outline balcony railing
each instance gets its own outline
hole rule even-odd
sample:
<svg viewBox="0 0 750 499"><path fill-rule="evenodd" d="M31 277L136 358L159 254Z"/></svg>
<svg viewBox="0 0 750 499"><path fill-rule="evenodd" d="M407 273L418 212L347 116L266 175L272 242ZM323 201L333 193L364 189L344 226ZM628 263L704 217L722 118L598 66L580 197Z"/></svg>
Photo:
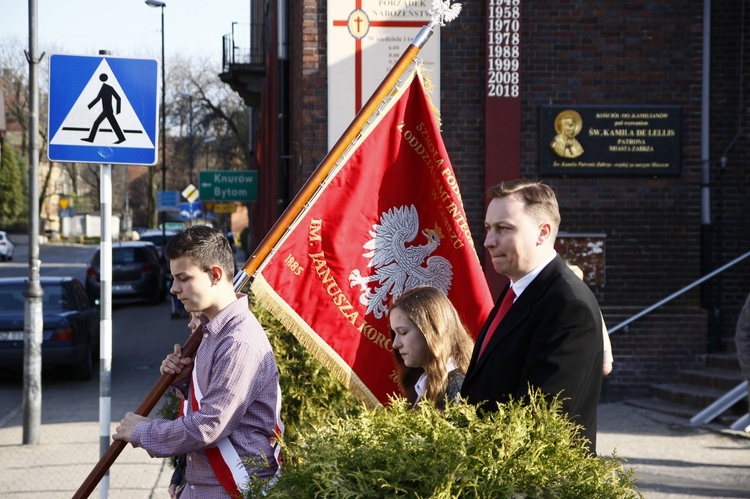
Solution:
<svg viewBox="0 0 750 499"><path fill-rule="evenodd" d="M230 65L247 64L263 64L265 44L265 32L263 23L242 24L238 23L232 23L232 33L224 35L223 40L223 72L228 71Z"/></svg>

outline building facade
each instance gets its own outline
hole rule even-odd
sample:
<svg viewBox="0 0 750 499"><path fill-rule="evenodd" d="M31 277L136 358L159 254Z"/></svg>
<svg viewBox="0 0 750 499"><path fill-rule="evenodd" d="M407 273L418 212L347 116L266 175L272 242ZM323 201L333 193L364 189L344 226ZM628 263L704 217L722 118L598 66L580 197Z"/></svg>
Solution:
<svg viewBox="0 0 750 499"><path fill-rule="evenodd" d="M665 0L540 2L488 0L463 2L461 15L440 32L440 99L443 137L456 172L475 241L481 258L486 188L495 181L519 177L539 179L553 187L559 197L563 232L579 242L592 238L600 250L590 283L610 329L750 250L747 215L750 211L750 144L748 140L747 27L748 2L741 0L685 1ZM261 50L252 68L241 68L242 61L227 59L222 77L239 84L237 88L254 111L256 155L262 193L254 208L254 238L259 241L327 153L327 5L321 0L292 1L250 3L256 35L244 43ZM605 380L604 397L647 396L650 384L673 381L679 370L698 364L701 354L731 350L730 341L741 305L750 290L750 258L686 292L612 334L616 371ZM600 167L562 172L550 170L548 137L553 126L548 114L559 108L604 115L614 110L643 118L665 112L672 120L670 140L663 147L671 159L669 169L612 170ZM517 7L518 92L508 103L517 109L498 116L489 104L490 29L502 6ZM647 149L655 142L638 137L622 137L595 159L607 162L620 157L611 151ZM388 0L392 9L432 7L429 0ZM578 137L594 148L591 127L584 126ZM666 128L645 124L643 135L658 136ZM490 264L485 266L495 293L500 287ZM362 6L360 0L351 0L352 9Z"/></svg>

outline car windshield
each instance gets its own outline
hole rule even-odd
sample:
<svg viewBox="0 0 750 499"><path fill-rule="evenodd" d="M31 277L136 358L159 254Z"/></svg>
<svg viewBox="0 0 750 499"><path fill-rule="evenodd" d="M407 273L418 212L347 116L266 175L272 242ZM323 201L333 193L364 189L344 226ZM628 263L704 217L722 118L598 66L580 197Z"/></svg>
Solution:
<svg viewBox="0 0 750 499"><path fill-rule="evenodd" d="M128 264L136 262L143 262L148 260L148 258L144 252L143 248L129 247L116 247L118 248L113 248L112 257L113 264ZM91 263L94 265L100 265L100 252L97 250Z"/></svg>
<svg viewBox="0 0 750 499"><path fill-rule="evenodd" d="M4 284L0 290L0 310L6 311L23 310L24 308L24 300L23 291L26 286L26 283L14 283L12 284Z"/></svg>
<svg viewBox="0 0 750 499"><path fill-rule="evenodd" d="M17 283L3 284L0 288L0 310L11 311L24 311L24 299L23 292L26 287L26 282L19 282ZM43 310L70 310L71 306L66 294L59 284L55 283L44 283L42 303Z"/></svg>
<svg viewBox="0 0 750 499"><path fill-rule="evenodd" d="M139 261L144 261L147 259L140 248L131 248L127 247L125 248L115 248L113 251L113 263L118 264L124 264L133 263Z"/></svg>
<svg viewBox="0 0 750 499"><path fill-rule="evenodd" d="M152 234L150 235L142 235L139 240L143 241L152 242L156 247L164 245L165 237L161 234ZM173 237L167 233L166 242Z"/></svg>
<svg viewBox="0 0 750 499"><path fill-rule="evenodd" d="M54 285L56 286L47 286L43 287L44 291L43 302L43 310L70 310L71 306L69 302L66 298L65 294L60 286Z"/></svg>

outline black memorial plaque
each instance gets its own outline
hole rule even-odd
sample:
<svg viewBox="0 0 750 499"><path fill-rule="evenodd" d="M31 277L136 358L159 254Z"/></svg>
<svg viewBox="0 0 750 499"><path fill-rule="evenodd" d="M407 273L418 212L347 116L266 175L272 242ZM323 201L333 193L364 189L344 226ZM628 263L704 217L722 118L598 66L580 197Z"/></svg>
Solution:
<svg viewBox="0 0 750 499"><path fill-rule="evenodd" d="M637 106L550 105L541 107L540 154L542 175L636 175L643 176L676 175L680 174L680 144L681 106Z"/></svg>

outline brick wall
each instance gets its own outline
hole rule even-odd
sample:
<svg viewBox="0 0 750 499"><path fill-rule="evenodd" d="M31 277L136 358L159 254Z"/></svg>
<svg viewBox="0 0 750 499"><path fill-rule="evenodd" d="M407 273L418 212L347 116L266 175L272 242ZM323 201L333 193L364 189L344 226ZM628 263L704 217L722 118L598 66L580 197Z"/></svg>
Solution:
<svg viewBox="0 0 750 499"><path fill-rule="evenodd" d="M290 64L292 76L291 88L292 126L292 159L290 177L292 192L297 192L328 152L327 143L327 115L326 2L317 0L302 0L291 2L290 51Z"/></svg>
<svg viewBox="0 0 750 499"><path fill-rule="evenodd" d="M705 323L705 313L692 307L688 308L673 307L669 309L656 311L632 323L625 329L612 333L610 337L615 357L613 372L603 380L602 399L611 400L626 397L647 397L650 393L650 385L675 381L680 370L698 367L701 362L700 355L705 353L705 335L695 331L694 323ZM605 315L605 319L611 324L616 324L631 317L630 311L626 314L621 311ZM674 334L677 332L690 332L690 334Z"/></svg>
<svg viewBox="0 0 750 499"><path fill-rule="evenodd" d="M679 3L665 0L620 2L524 2L522 13L522 83L521 176L544 180L557 191L562 214L562 231L606 234L606 285L594 289L611 327L700 277L700 93L701 3L694 2ZM539 148L540 106L544 104L640 105L682 105L682 175L668 178L630 177L541 177L539 173ZM705 350L705 315L699 307L699 292L693 291L666 306L656 314L635 322L628 333L620 332L612 338L616 361L615 373L608 379L604 389L606 397L647 394L648 384L676 378L678 365L695 362L694 355ZM484 7L473 5L457 26L444 29L444 39L452 39L447 33L455 31L456 45L462 49L452 52L444 41L443 62L444 86L444 98L451 94L459 101L474 88L481 107L481 81L468 84L467 79L482 73L482 62L472 64L471 54L483 56ZM453 108L444 105L444 123L459 127L453 136L444 125L445 140L463 179L465 166L483 162L481 151L454 140L454 136L473 135L483 141L482 107L467 109L457 101ZM483 210L468 206L473 228L481 229ZM458 112L456 120L448 116Z"/></svg>
<svg viewBox="0 0 750 499"><path fill-rule="evenodd" d="M441 100L442 135L453 164L462 194L465 208L476 246L481 256L485 205L484 166L484 37L485 11L484 2L464 2L462 12L458 18L441 30L441 63L442 67Z"/></svg>
<svg viewBox="0 0 750 499"><path fill-rule="evenodd" d="M750 59L750 4L737 0L719 0L713 2L712 19L714 26L711 33L712 56L711 65L711 197L713 249L713 267L718 267L750 251L750 146L748 134L750 95ZM732 338L740 310L750 290L750 258L714 280L712 295L720 312L720 320L716 327L720 328L724 339ZM746 10L744 14L744 40L741 39L743 13L740 7L744 4ZM720 159L726 154L726 166L722 168ZM740 43L744 43L744 65L741 57L743 48Z"/></svg>

